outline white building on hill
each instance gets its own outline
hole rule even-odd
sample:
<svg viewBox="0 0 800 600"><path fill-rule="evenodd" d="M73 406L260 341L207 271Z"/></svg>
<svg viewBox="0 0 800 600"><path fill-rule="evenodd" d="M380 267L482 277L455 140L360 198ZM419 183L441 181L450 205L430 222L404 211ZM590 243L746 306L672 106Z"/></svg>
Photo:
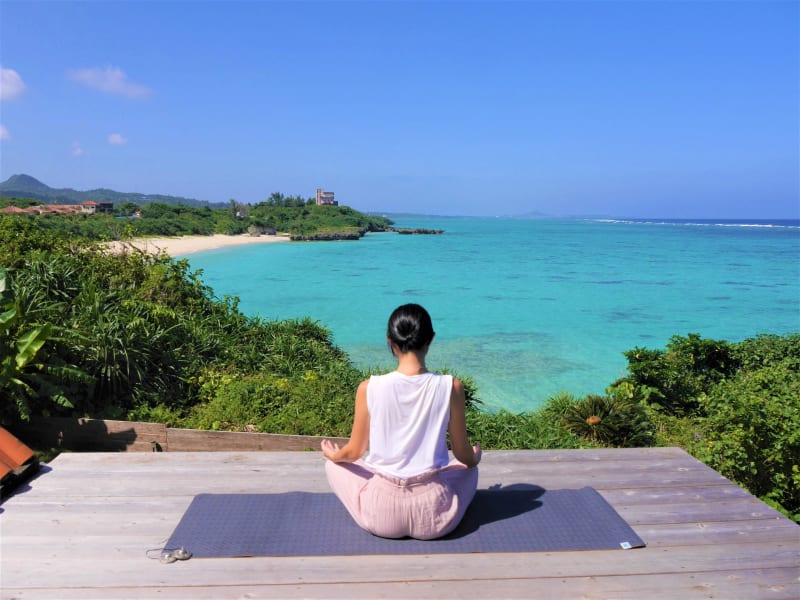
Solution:
<svg viewBox="0 0 800 600"><path fill-rule="evenodd" d="M334 192L327 192L321 188L317 188L316 193L316 205L327 205L338 206L338 202L334 198Z"/></svg>

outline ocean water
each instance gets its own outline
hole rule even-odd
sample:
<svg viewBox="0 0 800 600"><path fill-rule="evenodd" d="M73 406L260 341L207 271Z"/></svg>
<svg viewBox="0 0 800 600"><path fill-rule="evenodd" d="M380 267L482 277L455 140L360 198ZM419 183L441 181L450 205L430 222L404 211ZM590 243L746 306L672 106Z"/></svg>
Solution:
<svg viewBox="0 0 800 600"><path fill-rule="evenodd" d="M623 352L638 347L663 348L673 334L699 333L702 337L738 341L759 334L800 332L800 222L554 220L392 216L398 226L444 229L444 235L369 234L357 242L322 242L255 245L209 251L186 257L218 295L238 296L244 313L269 319L310 317L332 330L334 340L360 366L388 368L394 364L385 342L386 319L397 304L419 302L430 311L437 335L428 357L429 368L447 368L476 379L480 398L489 410L532 411L557 392L601 393L627 368Z"/></svg>

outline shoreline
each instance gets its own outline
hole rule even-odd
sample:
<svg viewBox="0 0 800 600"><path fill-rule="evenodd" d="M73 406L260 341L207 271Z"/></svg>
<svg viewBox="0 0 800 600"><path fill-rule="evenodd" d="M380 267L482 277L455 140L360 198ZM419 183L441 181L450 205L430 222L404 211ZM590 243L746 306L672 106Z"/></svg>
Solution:
<svg viewBox="0 0 800 600"><path fill-rule="evenodd" d="M172 257L189 255L198 252L242 245L290 242L289 236L279 235L268 235L252 236L248 234L234 235L214 234L212 235L197 235L169 237L135 238L131 240L109 242L105 245L114 253L120 253L134 250L156 254L163 252Z"/></svg>

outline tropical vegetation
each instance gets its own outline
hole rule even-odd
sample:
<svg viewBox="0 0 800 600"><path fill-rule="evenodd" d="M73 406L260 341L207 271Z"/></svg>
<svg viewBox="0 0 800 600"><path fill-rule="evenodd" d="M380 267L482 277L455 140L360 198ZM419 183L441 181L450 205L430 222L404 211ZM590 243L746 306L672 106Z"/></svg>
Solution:
<svg viewBox="0 0 800 600"><path fill-rule="evenodd" d="M157 421L176 426L222 430L348 436L352 415L354 388L369 373L355 367L322 324L311 320L268 321L242 314L234 297L217 297L185 260L144 253L111 254L84 229L52 224L62 217L39 217L0 215L0 398L0 419L4 424L34 416L55 415ZM679 446L796 520L800 518L800 334L762 335L736 343L707 339L692 333L673 337L663 349L634 348L627 352L627 375L609 384L605 394L576 397L568 393L557 394L539 410L515 414L482 410L477 387L468 374L456 374L466 383L470 435L488 448L582 448L616 446ZM165 211L160 219L205 218L203 214L152 208ZM276 205L264 209L313 213L316 207ZM344 213L359 228L361 215Z"/></svg>
<svg viewBox="0 0 800 600"><path fill-rule="evenodd" d="M84 237L94 240L110 241L152 236L208 235L217 234L238 235L282 232L288 234L307 237L322 234L354 234L357 238L370 231L387 231L393 222L385 217L365 214L346 206L316 205L315 200L273 193L266 201L253 205L242 204L232 199L227 208L194 207L156 202L139 205L131 202L115 204L113 214L36 214L16 215L35 221L37 226L54 234ZM0 208L7 206L30 208L43 203L32 199L6 198L0 200Z"/></svg>

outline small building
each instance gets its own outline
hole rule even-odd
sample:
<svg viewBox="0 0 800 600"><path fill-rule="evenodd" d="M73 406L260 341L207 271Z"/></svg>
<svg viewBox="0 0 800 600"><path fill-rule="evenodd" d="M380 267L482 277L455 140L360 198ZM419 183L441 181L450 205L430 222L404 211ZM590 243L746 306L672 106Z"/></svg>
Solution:
<svg viewBox="0 0 800 600"><path fill-rule="evenodd" d="M338 202L334 198L334 192L328 192L321 188L317 188L316 193L316 205L320 206L325 205L338 206Z"/></svg>
<svg viewBox="0 0 800 600"><path fill-rule="evenodd" d="M85 212L83 205L49 204L31 206L27 211L33 214L73 214Z"/></svg>
<svg viewBox="0 0 800 600"><path fill-rule="evenodd" d="M81 212L85 214L94 214L97 210L97 203L93 201L89 200L81 204Z"/></svg>
<svg viewBox="0 0 800 600"><path fill-rule="evenodd" d="M81 212L85 214L94 214L98 213L111 214L113 213L113 202L96 202L89 200L80 205L81 207Z"/></svg>
<svg viewBox="0 0 800 600"><path fill-rule="evenodd" d="M78 214L84 214L89 215L101 213L113 214L113 203L109 202L103 202L97 203L90 200L79 204L36 204L23 209L12 205L1 209L0 212L7 214L13 213L20 214L31 214L38 215L51 214L55 215Z"/></svg>

